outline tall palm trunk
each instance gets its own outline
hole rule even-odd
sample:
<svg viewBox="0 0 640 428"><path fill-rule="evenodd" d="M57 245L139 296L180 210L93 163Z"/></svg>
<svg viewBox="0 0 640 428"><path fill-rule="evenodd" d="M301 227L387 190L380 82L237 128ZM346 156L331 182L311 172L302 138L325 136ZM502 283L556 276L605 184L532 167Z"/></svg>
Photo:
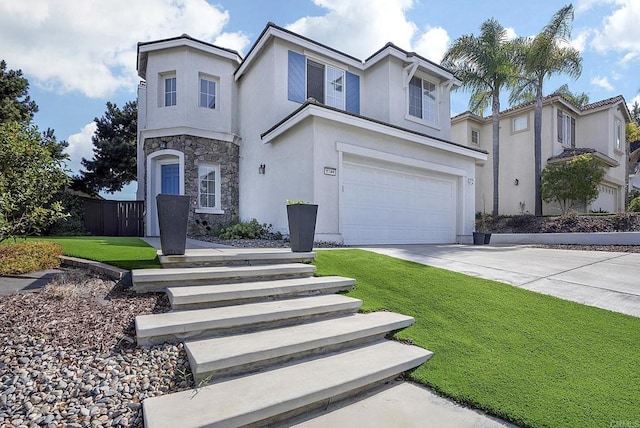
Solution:
<svg viewBox="0 0 640 428"><path fill-rule="evenodd" d="M497 216L499 212L499 126L500 106L499 93L493 93L492 100L492 130L493 134L492 138L493 170L493 207L492 212L493 216Z"/></svg>
<svg viewBox="0 0 640 428"><path fill-rule="evenodd" d="M542 137L541 133L542 129L542 108L543 104L542 79L537 82L536 89L536 102L534 116L534 168L535 190L535 216L542 216L542 203L541 180L542 158Z"/></svg>

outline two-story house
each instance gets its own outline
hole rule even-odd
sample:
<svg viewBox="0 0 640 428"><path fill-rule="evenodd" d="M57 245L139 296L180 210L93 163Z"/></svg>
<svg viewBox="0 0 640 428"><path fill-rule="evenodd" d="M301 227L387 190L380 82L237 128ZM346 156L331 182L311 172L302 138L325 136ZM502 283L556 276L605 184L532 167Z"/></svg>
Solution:
<svg viewBox="0 0 640 428"><path fill-rule="evenodd" d="M553 162L564 162L580 154L591 153L604 163L606 174L600 185L598 198L586 207L573 207L578 211L602 211L613 212L624 211L628 176L628 149L625 140L625 126L630 120L630 114L623 97L619 96L578 107L560 95L554 94L544 98L542 114L542 168ZM534 102L500 112L499 214L509 215L534 212L535 200L534 159ZM492 129L490 117L481 117L468 112L452 117L452 140L460 143L492 152ZM485 206L487 211L491 211L493 192L493 160L490 152L489 159L483 166L479 166L476 173L476 207L481 211ZM543 214L556 215L561 212L556 203L543 203Z"/></svg>
<svg viewBox="0 0 640 428"><path fill-rule="evenodd" d="M204 221L213 226L238 219L256 218L287 235L286 201L299 199L319 204L315 239L357 244L379 243L449 243L468 240L474 228L476 163L486 161L486 153L480 148L450 142L450 90L461 84L451 72L432 62L389 43L364 61L269 23L245 56L186 36L138 44L138 74L145 81L139 86L138 197L146 199L146 235L158 235L155 197L159 192L192 195L191 224Z"/></svg>

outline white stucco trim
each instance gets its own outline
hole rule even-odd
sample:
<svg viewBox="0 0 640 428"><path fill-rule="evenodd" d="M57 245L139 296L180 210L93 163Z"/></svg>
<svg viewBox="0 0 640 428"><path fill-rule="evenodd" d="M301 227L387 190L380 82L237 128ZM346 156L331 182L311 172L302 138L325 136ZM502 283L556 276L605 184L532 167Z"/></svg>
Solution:
<svg viewBox="0 0 640 428"><path fill-rule="evenodd" d="M238 135L231 133L226 133L214 131L210 131L197 128L183 126L181 127L162 128L149 130L142 130L141 135L142 139L155 138L183 135L190 135L196 137L206 138L238 144L240 139Z"/></svg>
<svg viewBox="0 0 640 428"><path fill-rule="evenodd" d="M364 71L364 66L362 61L356 59L301 37L278 28L270 26L262 35L258 41L254 45L251 50L235 73L235 80L238 81L267 44L271 37L276 37L298 46L306 50L314 52L328 58L332 58L341 64L345 64L357 70Z"/></svg>
<svg viewBox="0 0 640 428"><path fill-rule="evenodd" d="M400 129L387 125L375 122L359 117L338 112L318 106L309 104L279 126L262 136L263 142L266 144L271 142L276 138L307 118L313 116L375 132L388 136L402 139L451 153L470 157L477 160L486 161L488 155L467 148L436 140L426 136L418 135L409 131Z"/></svg>
<svg viewBox="0 0 640 428"><path fill-rule="evenodd" d="M405 165L422 169L451 175L466 178L467 174L465 170L457 168L426 161L419 160L368 148L342 142L336 142L336 149L338 152L350 154L398 164ZM342 154L339 161L342 163Z"/></svg>
<svg viewBox="0 0 640 428"><path fill-rule="evenodd" d="M154 152L147 156L146 163L147 178L146 183L146 212L145 227L147 236L157 236L159 232L157 220L157 209L155 203L155 196L160 193L157 187L161 184L160 169L158 166L164 163L175 163L176 159L179 165L179 194L184 195L185 188L184 177L185 170L184 161L184 153L177 150L169 149L165 149ZM153 174L153 178L148 177Z"/></svg>

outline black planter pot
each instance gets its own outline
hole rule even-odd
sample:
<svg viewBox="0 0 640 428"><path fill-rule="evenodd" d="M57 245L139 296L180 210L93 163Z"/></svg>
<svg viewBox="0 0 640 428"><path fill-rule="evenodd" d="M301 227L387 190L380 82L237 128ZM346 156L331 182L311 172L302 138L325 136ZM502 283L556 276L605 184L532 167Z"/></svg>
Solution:
<svg viewBox="0 0 640 428"><path fill-rule="evenodd" d="M484 236L484 244L489 244L490 242L491 237L491 233L485 233Z"/></svg>
<svg viewBox="0 0 640 428"><path fill-rule="evenodd" d="M182 255L185 253L187 234L187 225L190 202L190 196L179 195L160 194L156 196L162 255Z"/></svg>
<svg viewBox="0 0 640 428"><path fill-rule="evenodd" d="M318 206L311 204L291 204L287 206L287 211L289 230L289 236L291 248L293 252L308 252L312 250L314 241L315 230Z"/></svg>
<svg viewBox="0 0 640 428"><path fill-rule="evenodd" d="M485 233L479 232L473 232L473 244L476 245L483 245L485 242Z"/></svg>

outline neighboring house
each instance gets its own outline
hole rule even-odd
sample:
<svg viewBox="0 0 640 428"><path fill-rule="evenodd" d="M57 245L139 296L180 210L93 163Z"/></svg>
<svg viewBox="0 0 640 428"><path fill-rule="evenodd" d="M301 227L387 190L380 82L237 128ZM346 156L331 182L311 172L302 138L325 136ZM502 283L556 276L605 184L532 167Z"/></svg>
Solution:
<svg viewBox="0 0 640 428"><path fill-rule="evenodd" d="M204 221L213 227L239 219L258 219L287 235L286 200L301 200L319 204L315 239L355 244L408 243L450 243L469 240L474 227L476 163L487 160L483 149L450 142L450 90L461 84L447 69L389 43L364 61L269 23L243 59L238 53L184 36L138 44L138 73L145 81L138 88L138 198L147 201L146 235L158 235L155 197L159 192L192 195L191 228Z"/></svg>
<svg viewBox="0 0 640 428"><path fill-rule="evenodd" d="M542 116L542 170L549 163L566 161L580 154L591 153L604 162L606 175L599 187L599 197L586 207L579 207L578 210L615 212L624 211L628 176L628 149L625 139L625 124L632 120L623 96L618 96L581 107L577 107L560 95L555 94L544 98ZM534 103L530 103L501 112L500 129L499 214L509 215L534 212L535 203L534 174ZM485 118L466 112L452 118L452 140L460 143L492 152L492 129L490 117ZM487 162L478 168L476 174L476 207L480 212L485 208L491 212L493 193L493 162L491 152ZM543 203L543 214L559 214L560 210L556 203Z"/></svg>

